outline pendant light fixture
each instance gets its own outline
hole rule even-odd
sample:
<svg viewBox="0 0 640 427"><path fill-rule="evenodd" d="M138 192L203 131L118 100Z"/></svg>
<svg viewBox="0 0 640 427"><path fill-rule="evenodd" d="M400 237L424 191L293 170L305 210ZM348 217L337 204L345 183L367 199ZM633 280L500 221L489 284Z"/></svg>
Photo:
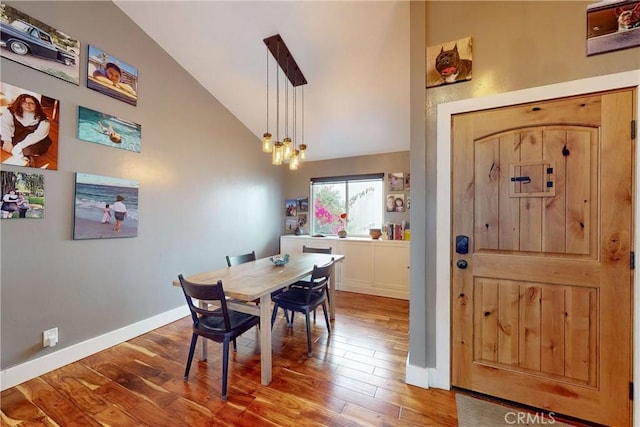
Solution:
<svg viewBox="0 0 640 427"><path fill-rule="evenodd" d="M275 59L278 66L276 72L276 110L275 119L276 139L274 143L269 130L269 67L267 59L267 130L263 136L262 145L263 152L272 154L272 164L280 165L284 162L289 163L289 170L298 170L300 161L304 159L307 146L303 143L298 145L297 136L298 122L297 93L297 87L308 83L305 78L280 35L276 34L263 40L268 50ZM283 82L284 86L283 119L284 139L280 139L280 71L284 74ZM289 121L289 84L292 88L292 134L290 134ZM302 118L300 125L303 130L304 124L304 94L302 100Z"/></svg>
<svg viewBox="0 0 640 427"><path fill-rule="evenodd" d="M266 67L267 71L266 88L266 116L267 124L266 131L263 135L262 142L262 151L265 153L272 153L273 148L272 143L272 136L269 132L269 53L267 50L267 62Z"/></svg>

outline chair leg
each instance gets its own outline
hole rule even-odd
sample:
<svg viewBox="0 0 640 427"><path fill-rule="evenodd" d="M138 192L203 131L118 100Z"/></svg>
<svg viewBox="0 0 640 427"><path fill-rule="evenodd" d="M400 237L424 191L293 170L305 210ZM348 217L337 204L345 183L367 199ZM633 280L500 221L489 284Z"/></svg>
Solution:
<svg viewBox="0 0 640 427"><path fill-rule="evenodd" d="M323 302L322 306L326 323L329 334L331 333L331 327L328 314L326 303Z"/></svg>
<svg viewBox="0 0 640 427"><path fill-rule="evenodd" d="M237 352L237 345L235 337L233 340L233 346L234 352Z"/></svg>
<svg viewBox="0 0 640 427"><path fill-rule="evenodd" d="M288 325L292 324L292 320L291 323L289 320L288 311L287 309L283 309L285 318Z"/></svg>
<svg viewBox="0 0 640 427"><path fill-rule="evenodd" d="M308 310L305 313L306 325L307 337L308 357L311 357L312 355L311 333L310 320L310 314Z"/></svg>
<svg viewBox="0 0 640 427"><path fill-rule="evenodd" d="M191 365L195 350L197 340L198 336L197 334L193 333L190 347L188 357L187 363L184 376L184 381L187 381Z"/></svg>
<svg viewBox="0 0 640 427"><path fill-rule="evenodd" d="M272 314L271 323L271 327L273 328L277 314L278 309L279 307L277 303L275 303Z"/></svg>
<svg viewBox="0 0 640 427"><path fill-rule="evenodd" d="M288 319L288 325L289 327L293 327L293 324L295 311L292 310L291 313L290 319Z"/></svg>
<svg viewBox="0 0 640 427"><path fill-rule="evenodd" d="M222 387L222 400L227 400L227 385L228 369L229 347L229 340L225 339L223 342L223 364Z"/></svg>
<svg viewBox="0 0 640 427"><path fill-rule="evenodd" d="M313 319L315 325L316 322L316 309L314 309L313 314Z"/></svg>

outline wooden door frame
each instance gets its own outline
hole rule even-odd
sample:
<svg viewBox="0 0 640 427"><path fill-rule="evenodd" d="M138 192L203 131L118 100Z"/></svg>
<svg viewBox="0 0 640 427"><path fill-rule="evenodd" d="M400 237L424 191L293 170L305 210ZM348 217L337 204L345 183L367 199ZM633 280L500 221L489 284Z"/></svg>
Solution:
<svg viewBox="0 0 640 427"><path fill-rule="evenodd" d="M437 172L436 201L437 205L436 228L436 302L431 305L436 307L436 317L439 326L436 331L436 368L429 368L429 386L447 389L451 388L451 339L450 335L451 321L451 302L450 297L451 279L451 124L453 115L467 112L507 106L523 103L553 99L630 87L637 88L636 122L640 124L640 69L631 71L567 82L494 95L439 104L437 110ZM634 395L640 397L640 274L634 274L633 340ZM640 173L634 170L635 177L634 234L634 242L640 242ZM633 403L634 420L640 420L640 399L635 399ZM640 149L636 149L635 165L640 165Z"/></svg>

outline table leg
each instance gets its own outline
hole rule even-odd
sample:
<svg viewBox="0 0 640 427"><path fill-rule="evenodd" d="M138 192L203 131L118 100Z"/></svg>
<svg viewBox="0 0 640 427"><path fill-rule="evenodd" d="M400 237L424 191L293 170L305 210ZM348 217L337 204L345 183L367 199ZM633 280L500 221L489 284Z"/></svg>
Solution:
<svg viewBox="0 0 640 427"><path fill-rule="evenodd" d="M335 289L336 285L335 274L335 262L332 267L332 271L329 280L329 318L334 321L335 318Z"/></svg>
<svg viewBox="0 0 640 427"><path fill-rule="evenodd" d="M261 381L262 385L269 385L272 379L272 350L271 315L270 311L271 305L271 298L270 294L260 297L260 339L261 371Z"/></svg>

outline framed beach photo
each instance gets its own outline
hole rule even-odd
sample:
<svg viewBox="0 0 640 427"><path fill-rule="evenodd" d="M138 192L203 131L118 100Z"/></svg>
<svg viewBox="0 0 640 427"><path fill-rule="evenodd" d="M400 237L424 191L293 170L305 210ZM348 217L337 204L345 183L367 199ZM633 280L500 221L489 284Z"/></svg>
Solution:
<svg viewBox="0 0 640 427"><path fill-rule="evenodd" d="M13 61L79 86L80 66L80 42L75 38L22 12L3 3L0 3L0 23L3 45L0 51L0 56Z"/></svg>
<svg viewBox="0 0 640 427"><path fill-rule="evenodd" d="M1 171L0 175L2 195L1 216L2 219L23 219L32 218L39 219L44 218L45 208L44 175L19 172Z"/></svg>
<svg viewBox="0 0 640 427"><path fill-rule="evenodd" d="M287 235L288 234L294 233L298 226L298 221L296 217L287 217L285 220L284 227L284 231Z"/></svg>
<svg viewBox="0 0 640 427"><path fill-rule="evenodd" d="M87 72L87 87L114 98L134 106L138 105L137 104L138 69L94 46L90 45L88 47Z"/></svg>
<svg viewBox="0 0 640 427"><path fill-rule="evenodd" d="M134 180L94 175L77 172L75 176L74 216L73 235L73 240L130 237L137 237L138 223L138 196L139 182Z"/></svg>
<svg viewBox="0 0 640 427"><path fill-rule="evenodd" d="M604 0L599 2L588 5L586 14L587 26L587 56L640 46L640 0L628 0L618 1Z"/></svg>
<svg viewBox="0 0 640 427"><path fill-rule="evenodd" d="M137 153L141 152L141 125L125 119L113 116L84 107L78 106L78 120L77 137L82 140L121 149L132 151Z"/></svg>
<svg viewBox="0 0 640 427"><path fill-rule="evenodd" d="M0 117L1 127L0 136L3 142L0 152L0 162L5 165L21 166L52 170L58 170L58 146L60 105L58 100L36 92L0 82Z"/></svg>

